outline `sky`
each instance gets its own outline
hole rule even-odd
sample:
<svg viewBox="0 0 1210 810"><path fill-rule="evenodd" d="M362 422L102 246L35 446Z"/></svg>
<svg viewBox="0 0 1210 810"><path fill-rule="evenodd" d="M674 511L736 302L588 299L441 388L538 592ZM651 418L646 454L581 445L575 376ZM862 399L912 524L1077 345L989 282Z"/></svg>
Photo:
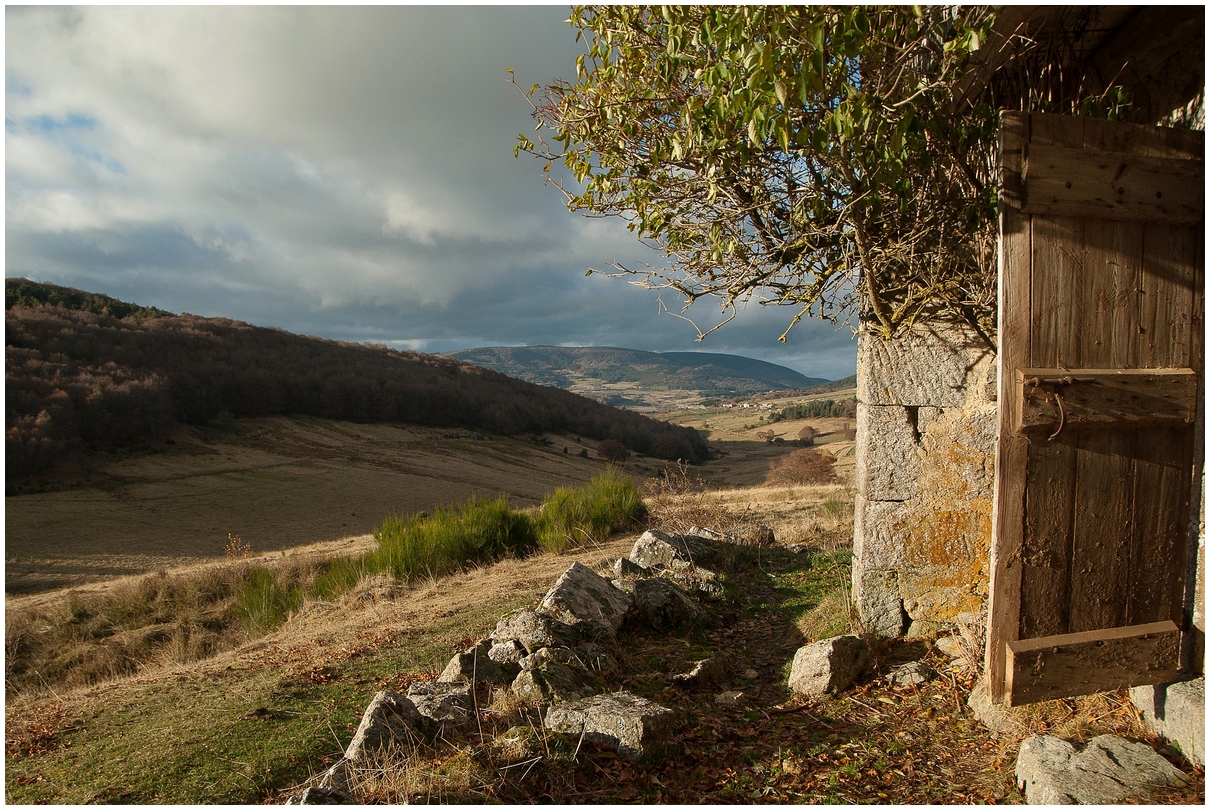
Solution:
<svg viewBox="0 0 1210 810"><path fill-rule="evenodd" d="M521 87L573 76L578 44L565 6L421 7L33 7L6 7L5 275L71 286L177 312L229 318L304 334L430 352L499 345L617 346L654 351L715 351L760 358L829 380L854 373L856 348L850 327L804 320L779 344L793 309L749 305L738 318L699 343L693 325L661 312L654 292L585 271L621 264L660 263L660 254L638 243L620 220L569 212L533 157L512 155L517 136L536 126L522 93L506 79L511 68ZM704 328L719 322L719 306L700 300L688 313Z"/></svg>

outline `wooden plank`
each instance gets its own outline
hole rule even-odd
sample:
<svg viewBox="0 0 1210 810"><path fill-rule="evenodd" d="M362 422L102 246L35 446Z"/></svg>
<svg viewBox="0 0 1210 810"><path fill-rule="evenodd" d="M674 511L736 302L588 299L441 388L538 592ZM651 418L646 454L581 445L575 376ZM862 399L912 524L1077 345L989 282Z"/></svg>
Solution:
<svg viewBox="0 0 1210 810"><path fill-rule="evenodd" d="M1130 478L1133 466L1134 434L1131 430L1075 434L1079 443L1076 462L1072 539L1069 631L1076 632L1125 625L1126 605L1125 590L1129 582L1129 556L1125 552L1131 535L1133 489Z"/></svg>
<svg viewBox="0 0 1210 810"><path fill-rule="evenodd" d="M1070 596L1072 536L1078 434L1060 435L1055 442L1029 442L1024 501L1019 638L1023 639L1067 632L1070 621Z"/></svg>
<svg viewBox="0 0 1210 810"><path fill-rule="evenodd" d="M1022 151L1029 137L1030 116L1020 113L1002 113L1000 133L1000 145L1003 203L1000 207L998 270L999 350L997 355L999 419L993 499L993 535L990 555L989 616L985 663L991 701L1000 702L1005 694L1005 642L1017 639L1020 597L1022 521L1027 443L1010 435L1017 405L1009 394L1016 369L1030 364L1030 318L1031 230L1029 220L1012 207L1012 188L1019 188Z"/></svg>
<svg viewBox="0 0 1210 810"><path fill-rule="evenodd" d="M1085 216L1108 220L1128 220L1192 223L1201 219L1204 202L1204 177L1200 160L1147 157L1031 143L1023 172L1025 213L1068 217Z"/></svg>
<svg viewBox="0 0 1210 810"><path fill-rule="evenodd" d="M1157 683L1177 679L1179 671L1179 630L1174 622L1165 621L1147 624L1059 635L1007 643L1008 685L1006 703L1011 706L1099 691L1110 691L1147 683Z"/></svg>
<svg viewBox="0 0 1210 810"><path fill-rule="evenodd" d="M1021 406L1017 424L1018 431L1033 429L1049 434L1062 430L1119 429L1146 426L1179 426L1192 424L1196 413L1197 375L1192 369L1042 369L1031 368L1017 370Z"/></svg>
<svg viewBox="0 0 1210 810"><path fill-rule="evenodd" d="M1193 341L1201 338L1200 319L1195 329L1194 319L1199 317L1194 307L1197 247L1201 228L1153 225L1145 228L1143 236L1140 320L1140 366L1153 368L1168 367L1188 367L1200 370L1200 352L1193 352Z"/></svg>
<svg viewBox="0 0 1210 810"><path fill-rule="evenodd" d="M1130 579L1126 592L1126 620L1128 624L1139 624L1167 619L1180 622L1184 591L1189 524L1193 451L1192 426L1179 429L1155 429L1139 431L1136 438L1136 450L1132 472L1133 486L1133 531L1130 539Z"/></svg>
<svg viewBox="0 0 1210 810"><path fill-rule="evenodd" d="M1072 293L1083 289L1076 284L1082 283L1085 257L1082 242L1082 226L1078 220L1036 217L1031 219L1031 287L1029 296L1031 332L1029 361L1023 365L1052 368L1076 367L1083 310L1081 297Z"/></svg>

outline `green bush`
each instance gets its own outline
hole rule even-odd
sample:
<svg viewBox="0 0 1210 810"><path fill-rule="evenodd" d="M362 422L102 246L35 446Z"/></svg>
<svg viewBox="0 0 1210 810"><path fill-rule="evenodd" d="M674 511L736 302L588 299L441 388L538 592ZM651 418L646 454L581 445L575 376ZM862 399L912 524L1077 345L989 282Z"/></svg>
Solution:
<svg viewBox="0 0 1210 810"><path fill-rule="evenodd" d="M328 561L316 575L309 589L309 595L315 598L330 600L353 588L367 572L365 556L360 556L355 558L335 557Z"/></svg>
<svg viewBox="0 0 1210 810"><path fill-rule="evenodd" d="M274 572L263 568L249 568L244 577L238 604L247 629L251 633L263 633L271 631L284 623L291 613L301 607L304 592L299 585L286 585L280 582Z"/></svg>
<svg viewBox="0 0 1210 810"><path fill-rule="evenodd" d="M467 563L489 562L505 556L525 556L537 547L537 537L531 519L510 509L504 495L495 499L473 498L464 506L439 509L430 515L408 518L390 517L373 533L380 546L365 559L369 571L388 573L399 579L410 580L423 575L438 576L463 567Z"/></svg>
<svg viewBox="0 0 1210 810"><path fill-rule="evenodd" d="M568 548L576 548L606 539L612 532L633 525L646 516L646 510L640 492L634 482L611 469L591 479L587 486L577 489L559 488L544 501L538 521L539 543L546 552L560 553Z"/></svg>

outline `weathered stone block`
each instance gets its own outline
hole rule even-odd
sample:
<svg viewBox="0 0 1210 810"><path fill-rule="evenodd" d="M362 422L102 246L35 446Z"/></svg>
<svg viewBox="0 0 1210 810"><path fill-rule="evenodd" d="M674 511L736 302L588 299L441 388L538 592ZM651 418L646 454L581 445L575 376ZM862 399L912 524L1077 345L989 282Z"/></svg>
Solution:
<svg viewBox="0 0 1210 810"><path fill-rule="evenodd" d="M574 736L613 745L619 753L633 761L651 761L671 753L673 746L674 715L672 711L646 699L624 692L593 696L586 699L553 707L546 712L545 724L548 729Z"/></svg>
<svg viewBox="0 0 1210 810"><path fill-rule="evenodd" d="M474 708L474 701L470 684L463 682L418 682L409 687L407 696L415 706L418 713L439 726L450 725L461 725L471 718Z"/></svg>
<svg viewBox="0 0 1210 810"><path fill-rule="evenodd" d="M895 405L873 407L859 402L857 412L857 432L859 445L868 449L857 455L855 477L857 492L867 499L877 501L902 501L916 496L921 464L919 410Z"/></svg>
<svg viewBox="0 0 1210 810"><path fill-rule="evenodd" d="M599 691L599 687L591 673L585 669L577 653L565 647L539 649L521 661L522 670L512 684L513 691L521 699L537 705L545 705L579 699Z"/></svg>
<svg viewBox="0 0 1210 810"><path fill-rule="evenodd" d="M1145 798L1156 788L1169 785L1178 786L1188 784L1189 778L1144 743L1131 742L1113 735L1104 735L1094 738L1078 753L1072 744L1052 735L1030 737L1022 742L1016 765L1016 779L1029 804L1116 804L1132 798Z"/></svg>
<svg viewBox="0 0 1210 810"><path fill-rule="evenodd" d="M1130 691L1132 701L1141 714L1148 727L1168 741L1177 745L1183 754L1191 763L1204 766L1205 724L1204 706L1205 694L1205 676L1189 681L1167 684L1134 687Z"/></svg>
<svg viewBox="0 0 1210 810"><path fill-rule="evenodd" d="M966 400L968 389L986 382L987 367L994 364L994 354L970 326L932 323L916 325L903 335L891 340L884 340L863 332L858 336L858 400L868 405L903 405L943 407L962 405Z"/></svg>
<svg viewBox="0 0 1210 810"><path fill-rule="evenodd" d="M800 648L794 658L788 684L791 691L812 697L821 697L827 694L836 694L852 686L859 677L870 669L872 657L869 647L861 638L853 635L845 635L819 641Z"/></svg>
<svg viewBox="0 0 1210 810"><path fill-rule="evenodd" d="M558 579L542 600L537 610L580 631L612 636L620 626L632 606L631 596L614 587L611 583L580 563L574 563Z"/></svg>
<svg viewBox="0 0 1210 810"><path fill-rule="evenodd" d="M899 637L903 634L906 621L898 586L898 575L896 571L883 569L868 569L855 563L853 569L853 599L864 630L871 635L887 638Z"/></svg>

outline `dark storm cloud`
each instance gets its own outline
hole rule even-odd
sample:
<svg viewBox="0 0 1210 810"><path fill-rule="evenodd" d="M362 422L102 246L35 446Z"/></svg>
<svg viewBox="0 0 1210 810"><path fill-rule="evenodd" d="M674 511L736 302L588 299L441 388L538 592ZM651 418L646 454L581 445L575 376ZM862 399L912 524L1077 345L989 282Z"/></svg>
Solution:
<svg viewBox="0 0 1210 810"><path fill-rule="evenodd" d="M651 350L727 351L783 363L811 375L834 377L852 373L855 353L849 330L815 322L801 324L785 345L776 342L793 312L752 308L701 345L685 322L658 314L656 296L619 280L584 276L586 268L655 258L616 221L590 220L567 212L558 193L544 184L535 162L511 155L517 134L533 130L527 103L505 79L509 67L524 85L569 75L579 50L562 7L419 8L36 7L6 10L6 272L88 289L168 309L228 317L339 339L366 340L431 351L504 344L618 345ZM703 324L716 315L704 301L693 308Z"/></svg>

